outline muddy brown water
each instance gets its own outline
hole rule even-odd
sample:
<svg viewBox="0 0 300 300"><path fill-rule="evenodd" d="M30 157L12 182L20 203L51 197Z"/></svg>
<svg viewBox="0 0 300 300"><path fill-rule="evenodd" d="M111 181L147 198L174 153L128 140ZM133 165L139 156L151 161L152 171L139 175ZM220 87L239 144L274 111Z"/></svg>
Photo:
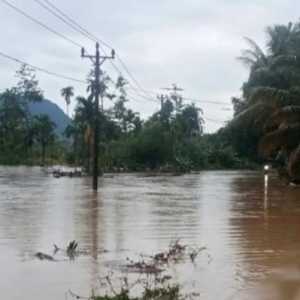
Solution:
<svg viewBox="0 0 300 300"><path fill-rule="evenodd" d="M65 294L69 289L86 296L97 286L99 276L106 275L111 266L122 265L128 256L133 257L140 253L153 254L166 248L172 240L180 238L183 243L207 247L206 252L200 255L196 265L187 262L175 268L172 275L184 285L200 293L200 299L285 299L289 300L300 299L300 188L283 186L274 175L267 178L260 172L236 171L213 171L181 176L161 176L151 177L140 174L124 174L109 176L100 179L100 191L97 196L91 191L89 178L64 178L56 179L46 174L39 168L10 168L0 167L0 287L1 299L14 300L42 300L65 299ZM82 248L91 254L77 258L74 262L66 261L52 262L40 261L32 257L36 251L53 252L53 243L62 246L74 238ZM105 248L109 253L100 253Z"/></svg>

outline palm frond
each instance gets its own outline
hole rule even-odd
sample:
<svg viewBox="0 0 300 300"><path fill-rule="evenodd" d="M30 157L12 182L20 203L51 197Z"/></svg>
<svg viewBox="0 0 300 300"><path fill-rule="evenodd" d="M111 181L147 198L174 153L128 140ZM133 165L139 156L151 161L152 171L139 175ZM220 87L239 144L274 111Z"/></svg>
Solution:
<svg viewBox="0 0 300 300"><path fill-rule="evenodd" d="M264 52L256 43L256 42L249 38L245 37L246 42L250 45L250 49L246 49L242 50L242 55L236 58L239 60L244 64L249 67L254 68L252 67L257 67L264 66L268 64L268 59Z"/></svg>
<svg viewBox="0 0 300 300"><path fill-rule="evenodd" d="M264 76L269 76L270 72L270 70L269 66L259 66L252 70L252 75L251 73L252 79L257 78Z"/></svg>
<svg viewBox="0 0 300 300"><path fill-rule="evenodd" d="M252 58L245 56L240 56L236 58L237 60L241 61L244 65L248 67L253 67L251 66L255 65L256 61Z"/></svg>
<svg viewBox="0 0 300 300"><path fill-rule="evenodd" d="M274 68L284 66L282 67L293 66L297 61L297 56L292 54L288 54L286 55L277 55L272 57L271 63L271 67L273 67Z"/></svg>
<svg viewBox="0 0 300 300"><path fill-rule="evenodd" d="M265 59L266 59L266 56L264 52L258 45L255 41L247 37L244 37L245 40L254 51L258 57Z"/></svg>
<svg viewBox="0 0 300 300"><path fill-rule="evenodd" d="M251 49L246 49L242 50L242 57L248 57L254 59L256 61L260 59L261 57L260 53L258 53L255 51Z"/></svg>
<svg viewBox="0 0 300 300"><path fill-rule="evenodd" d="M298 145L300 140L300 122L286 127L280 128L265 135L260 142L259 147L259 153L265 157L269 157L273 154L280 149L283 149L289 151Z"/></svg>
<svg viewBox="0 0 300 300"><path fill-rule="evenodd" d="M300 106L292 105L288 105L276 111L267 122L265 126L265 130L268 131L273 130L279 127L279 126L284 127L286 127L295 123L299 123L300 121Z"/></svg>
<svg viewBox="0 0 300 300"><path fill-rule="evenodd" d="M252 91L249 103L253 104L258 103L263 103L267 105L269 105L275 108L284 105L284 103L288 101L290 95L289 91L270 87L257 87Z"/></svg>
<svg viewBox="0 0 300 300"><path fill-rule="evenodd" d="M293 151L292 152L289 157L287 169L289 175L293 180L300 181L300 145L298 145L298 147Z"/></svg>
<svg viewBox="0 0 300 300"><path fill-rule="evenodd" d="M235 127L240 127L244 126L247 127L252 126L256 126L256 127L261 125L260 122L261 121L265 122L267 116L269 115L271 107L263 103L257 103L253 105L252 105L248 108L242 111L242 112L235 116L235 118L230 122L230 126Z"/></svg>

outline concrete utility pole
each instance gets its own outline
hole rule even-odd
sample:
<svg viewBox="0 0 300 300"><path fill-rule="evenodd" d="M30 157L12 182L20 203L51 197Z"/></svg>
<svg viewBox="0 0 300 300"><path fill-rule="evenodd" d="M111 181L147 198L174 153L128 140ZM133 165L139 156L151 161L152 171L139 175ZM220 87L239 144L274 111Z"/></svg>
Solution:
<svg viewBox="0 0 300 300"><path fill-rule="evenodd" d="M161 110L163 107L163 105L166 99L166 96L162 94L160 95L158 95L157 98L160 102L161 104Z"/></svg>
<svg viewBox="0 0 300 300"><path fill-rule="evenodd" d="M93 188L96 192L98 188L98 182L99 168L98 164L99 146L99 101L100 95L102 100L101 107L103 114L103 88L101 88L100 78L101 74L101 70L100 68L103 63L108 59L115 59L115 52L112 48L111 56L104 56L100 55L99 47L99 43L96 43L96 55L86 55L83 47L81 53L81 58L89 58L93 63L95 68L94 72L95 76L94 87L92 90L94 90L95 100L94 128L94 142L93 165Z"/></svg>
<svg viewBox="0 0 300 300"><path fill-rule="evenodd" d="M183 97L178 93L183 91L185 90L177 86L177 84L172 84L171 88L162 88L162 90L165 90L170 92L170 98L174 101L176 106L175 109L176 109L176 113L178 113L178 109L182 104Z"/></svg>

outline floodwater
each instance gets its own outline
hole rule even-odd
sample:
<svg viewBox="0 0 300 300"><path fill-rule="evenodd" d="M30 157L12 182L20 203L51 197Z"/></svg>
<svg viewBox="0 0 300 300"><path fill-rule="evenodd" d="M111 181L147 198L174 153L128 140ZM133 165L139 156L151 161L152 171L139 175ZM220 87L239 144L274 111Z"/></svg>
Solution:
<svg viewBox="0 0 300 300"><path fill-rule="evenodd" d="M0 170L0 287L1 299L14 300L64 300L69 289L82 295L89 295L97 286L99 277L107 274L111 266L126 264L126 257L135 257L138 253L152 254L165 249L171 241L180 238L182 243L208 247L200 256L196 264L187 263L174 269L175 276L184 285L200 293L200 298L209 300L250 299L295 300L300 298L300 188L283 186L274 175L267 178L260 172L232 171L213 171L181 176L149 176L141 174L124 174L109 176L100 179L100 190L97 196L91 191L89 178L64 178L56 179L46 174L39 168L2 168ZM54 262L40 261L34 258L34 253L41 251L52 254L54 243L62 247L74 239L78 241L80 248L89 251L90 255L81 256L72 262L65 260Z"/></svg>

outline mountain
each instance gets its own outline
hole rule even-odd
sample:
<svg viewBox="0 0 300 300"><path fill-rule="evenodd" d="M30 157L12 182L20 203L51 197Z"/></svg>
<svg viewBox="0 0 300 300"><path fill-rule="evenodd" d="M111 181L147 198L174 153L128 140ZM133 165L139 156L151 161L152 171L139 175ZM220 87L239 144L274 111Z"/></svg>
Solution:
<svg viewBox="0 0 300 300"><path fill-rule="evenodd" d="M49 117L56 125L56 132L62 135L66 127L70 124L71 120L63 111L59 106L49 100L44 100L40 102L29 103L29 110L33 116L34 115L45 114L49 116Z"/></svg>

